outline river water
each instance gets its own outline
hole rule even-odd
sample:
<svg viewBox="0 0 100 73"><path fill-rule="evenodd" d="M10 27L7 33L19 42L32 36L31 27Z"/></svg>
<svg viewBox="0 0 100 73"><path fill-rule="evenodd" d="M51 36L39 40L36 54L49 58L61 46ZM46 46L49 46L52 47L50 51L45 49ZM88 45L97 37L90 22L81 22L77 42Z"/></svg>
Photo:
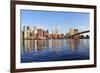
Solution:
<svg viewBox="0 0 100 73"><path fill-rule="evenodd" d="M55 39L51 40L23 40L21 43L21 63L34 62L41 62L56 61L62 61L77 60L85 60L89 59L89 39Z"/></svg>

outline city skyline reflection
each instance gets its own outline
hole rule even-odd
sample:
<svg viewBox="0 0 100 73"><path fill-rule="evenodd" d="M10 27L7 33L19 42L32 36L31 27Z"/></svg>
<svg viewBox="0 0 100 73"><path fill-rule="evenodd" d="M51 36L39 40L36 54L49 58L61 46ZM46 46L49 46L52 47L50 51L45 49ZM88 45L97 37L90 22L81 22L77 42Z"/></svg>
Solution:
<svg viewBox="0 0 100 73"><path fill-rule="evenodd" d="M57 51L56 52L61 50L62 46L65 46L67 48L68 47L73 51L77 48L79 43L80 43L80 39L66 39L68 40L64 39L63 40L59 39L54 39L52 40L23 40L22 44L21 42L22 47L21 47L24 53L31 52L32 51L36 51L34 52L39 51L46 50L48 48L53 48L53 51Z"/></svg>
<svg viewBox="0 0 100 73"><path fill-rule="evenodd" d="M84 60L89 59L89 39L52 39L48 40L22 40L24 41L20 44L22 45L21 48L21 61L22 63L31 62L42 62L53 61L57 61L72 60Z"/></svg>

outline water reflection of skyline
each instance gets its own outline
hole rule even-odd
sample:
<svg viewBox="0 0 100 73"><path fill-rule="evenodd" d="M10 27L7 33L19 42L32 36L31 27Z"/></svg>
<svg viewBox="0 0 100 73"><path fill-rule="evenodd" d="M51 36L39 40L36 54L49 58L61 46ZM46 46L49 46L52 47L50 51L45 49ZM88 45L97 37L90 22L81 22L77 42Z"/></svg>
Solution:
<svg viewBox="0 0 100 73"><path fill-rule="evenodd" d="M68 40L64 39L61 39L57 40L59 39L56 39L52 40L23 40L21 43L22 52L25 53L33 51L37 52L35 51L40 51L45 50L49 48L54 48L50 50L56 51L56 52L61 50L63 45L65 47L67 48L68 47L73 51L77 48L79 43L80 43L80 39L66 39Z"/></svg>
<svg viewBox="0 0 100 73"><path fill-rule="evenodd" d="M78 48L79 42L80 44L80 39L68 39L68 42L67 43L69 48L73 51Z"/></svg>
<svg viewBox="0 0 100 73"><path fill-rule="evenodd" d="M31 62L42 62L53 61L57 61L72 60L84 60L89 59L89 39L52 39L54 40L50 39L52 40L23 40L23 42L21 41L22 42L21 45L21 61L22 63Z"/></svg>

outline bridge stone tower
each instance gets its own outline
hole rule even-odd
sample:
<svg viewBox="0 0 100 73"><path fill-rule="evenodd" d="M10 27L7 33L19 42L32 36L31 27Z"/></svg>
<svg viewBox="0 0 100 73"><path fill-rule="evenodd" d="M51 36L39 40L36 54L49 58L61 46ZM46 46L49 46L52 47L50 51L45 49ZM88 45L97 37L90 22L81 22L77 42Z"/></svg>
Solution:
<svg viewBox="0 0 100 73"><path fill-rule="evenodd" d="M78 29L72 29L72 27L69 31L69 35L72 37L69 38L78 39L80 35L71 36L78 33Z"/></svg>

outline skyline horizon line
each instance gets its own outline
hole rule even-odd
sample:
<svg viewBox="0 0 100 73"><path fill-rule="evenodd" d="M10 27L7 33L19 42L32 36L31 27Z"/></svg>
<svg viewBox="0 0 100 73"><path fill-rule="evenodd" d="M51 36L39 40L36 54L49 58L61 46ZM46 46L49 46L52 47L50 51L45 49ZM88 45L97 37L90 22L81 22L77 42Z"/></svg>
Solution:
<svg viewBox="0 0 100 73"><path fill-rule="evenodd" d="M55 29L50 30L42 28L43 27L34 26L30 25L27 25L23 26L23 28L26 27L32 27L30 28L34 30L34 28L39 29L43 29L41 30L47 31L48 30L50 34L50 32L53 33L51 32L55 33L56 32L53 32L57 30L58 33L59 32L59 33L60 34L64 34L65 35L70 32L68 31L71 29L77 29L79 32L79 29L77 28L69 28L67 32L66 33L62 32L60 32L58 30L57 28ZM21 30L23 31L23 29ZM88 28L88 30L89 30L89 29Z"/></svg>

